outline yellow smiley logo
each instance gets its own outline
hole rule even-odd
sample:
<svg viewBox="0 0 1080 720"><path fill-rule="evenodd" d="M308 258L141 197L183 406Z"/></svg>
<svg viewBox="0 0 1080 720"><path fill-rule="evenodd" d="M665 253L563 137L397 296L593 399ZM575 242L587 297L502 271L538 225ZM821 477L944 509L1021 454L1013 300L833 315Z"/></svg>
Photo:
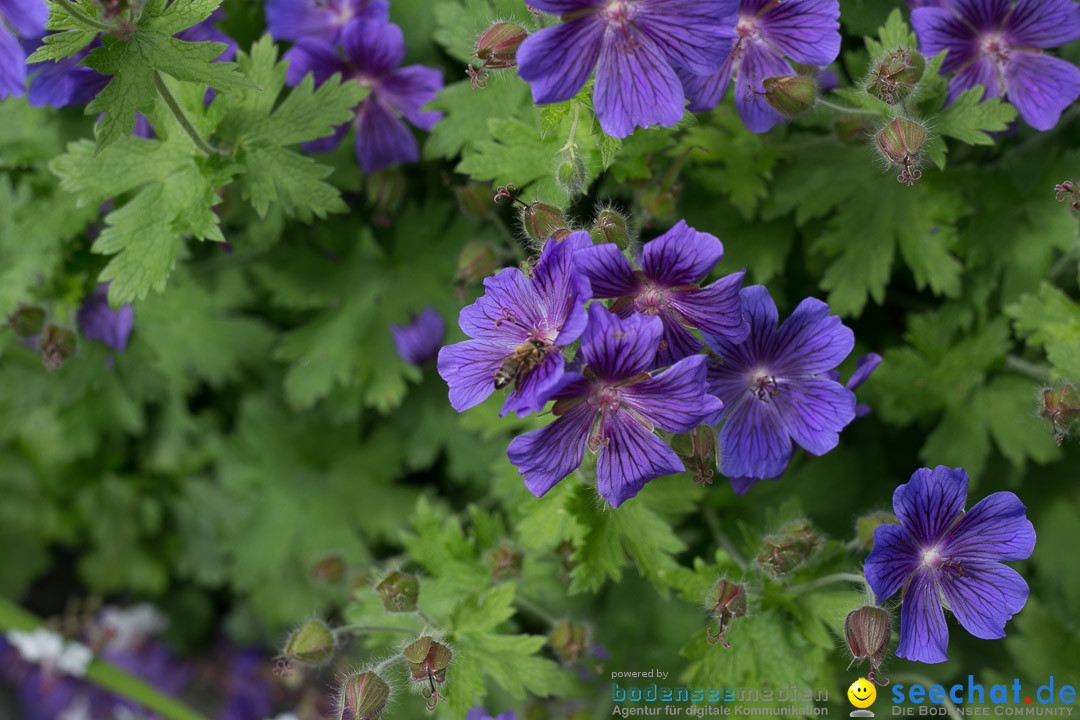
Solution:
<svg viewBox="0 0 1080 720"><path fill-rule="evenodd" d="M876 699L876 690L875 686L864 678L859 678L848 687L847 695L851 704L857 708L863 709L872 705Z"/></svg>

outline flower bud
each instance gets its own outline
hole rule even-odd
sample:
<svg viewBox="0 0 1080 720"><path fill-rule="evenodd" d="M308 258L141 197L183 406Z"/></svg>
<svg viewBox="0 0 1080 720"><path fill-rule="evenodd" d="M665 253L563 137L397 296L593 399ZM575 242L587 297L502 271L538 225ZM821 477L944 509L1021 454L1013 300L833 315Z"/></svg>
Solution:
<svg viewBox="0 0 1080 720"><path fill-rule="evenodd" d="M875 143L881 155L890 166L899 167L901 171L897 178L900 183L910 186L921 177L922 173L917 168L921 158L920 151L928 137L925 127L914 121L904 117L896 117L876 134Z"/></svg>
<svg viewBox="0 0 1080 720"><path fill-rule="evenodd" d="M485 217L491 214L493 207L491 190L489 185L475 182L472 182L454 189L463 213L475 217Z"/></svg>
<svg viewBox="0 0 1080 720"><path fill-rule="evenodd" d="M926 64L925 58L916 51L905 48L898 48L876 61L872 66L871 72L865 91L890 105L900 102L909 97L923 76Z"/></svg>
<svg viewBox="0 0 1080 720"><path fill-rule="evenodd" d="M49 325L46 330L46 334L39 346L42 352L42 361L46 369L53 370L61 367L66 359L74 355L76 348L75 334L70 330L64 329L54 325Z"/></svg>
<svg viewBox="0 0 1080 720"><path fill-rule="evenodd" d="M330 583L336 583L342 580L345 575L347 569L347 565L343 557L339 554L330 554L317 561L312 567L311 572L312 577L318 580Z"/></svg>
<svg viewBox="0 0 1080 720"><path fill-rule="evenodd" d="M336 649L336 638L328 626L322 620L312 620L293 632L286 643L282 653L286 658L294 662L311 666L322 666L329 662L333 656Z"/></svg>
<svg viewBox="0 0 1080 720"><path fill-rule="evenodd" d="M1041 401L1040 416L1050 419L1053 427L1055 441L1060 446L1064 438L1070 434L1080 415L1080 398L1073 385L1066 384L1056 389L1044 389L1041 394Z"/></svg>
<svg viewBox="0 0 1080 720"><path fill-rule="evenodd" d="M778 533L765 537L764 545L756 560L764 571L773 577L782 576L824 548L824 540L814 534L808 522L804 520L790 522L783 526Z"/></svg>
<svg viewBox="0 0 1080 720"><path fill-rule="evenodd" d="M867 138L873 134L874 128L864 116L852 115L843 115L834 119L833 126L838 140L846 145L859 146L865 145Z"/></svg>
<svg viewBox="0 0 1080 720"><path fill-rule="evenodd" d="M1066 180L1054 186L1056 202L1063 202L1068 199L1073 210L1080 211L1080 187L1070 180Z"/></svg>
<svg viewBox="0 0 1080 720"><path fill-rule="evenodd" d="M870 670L867 679L873 682L875 672L885 658L891 637L889 612L877 606L866 605L851 611L845 619L845 636L848 648L853 657L852 663L870 660Z"/></svg>
<svg viewBox="0 0 1080 720"><path fill-rule="evenodd" d="M512 579L519 577L522 569L524 556L522 552L513 548L508 544L504 543L485 555L485 561L491 573L493 580L498 581Z"/></svg>
<svg viewBox="0 0 1080 720"><path fill-rule="evenodd" d="M815 78L795 74L795 76L772 77L763 79L764 98L769 105L783 116L789 118L795 118L801 115L813 105L816 99L817 89Z"/></svg>
<svg viewBox="0 0 1080 720"><path fill-rule="evenodd" d="M384 607L387 612L412 612L416 610L419 591L419 580L414 576L406 575L398 571L393 571L377 584L376 589L382 597Z"/></svg>
<svg viewBox="0 0 1080 720"><path fill-rule="evenodd" d="M569 225L562 211L558 208L550 204L539 201L526 205L522 211L522 223L528 236L542 246L550 237L561 241L569 232Z"/></svg>
<svg viewBox="0 0 1080 720"><path fill-rule="evenodd" d="M708 425L701 425L688 432L677 434L672 438L671 447L682 460L685 467L692 477L693 482L711 485L717 462L718 442L716 431Z"/></svg>
<svg viewBox="0 0 1080 720"><path fill-rule="evenodd" d="M32 306L19 306L9 318L4 327L12 329L18 338L26 340L36 337L41 333L44 327L46 316L45 310L41 308Z"/></svg>
<svg viewBox="0 0 1080 720"><path fill-rule="evenodd" d="M372 220L375 224L384 227L389 226L391 221L390 216L399 206L404 196L405 188L405 177L399 170L381 170L367 177L365 185L366 195L374 210Z"/></svg>
<svg viewBox="0 0 1080 720"><path fill-rule="evenodd" d="M466 283L477 282L481 280L494 272L498 265L498 260L494 248L484 242L469 242L463 247L458 259L456 274L457 279Z"/></svg>
<svg viewBox="0 0 1080 720"><path fill-rule="evenodd" d="M732 618L745 616L747 612L747 602L745 588L741 585L721 577L706 596L705 602L706 608L712 614L713 620L719 624L718 634L714 637L710 630L706 630L709 644L715 644L719 641L725 649L731 646L724 636Z"/></svg>
<svg viewBox="0 0 1080 720"><path fill-rule="evenodd" d="M516 51L529 34L524 28L514 23L506 22L496 22L478 38L474 54L483 62L483 67L493 69L502 69L514 67L516 63Z"/></svg>
<svg viewBox="0 0 1080 720"><path fill-rule="evenodd" d="M430 681L440 684L445 682L447 669L452 659L452 652L448 647L436 641L431 636L424 636L407 646L402 652L407 661L410 673L410 679L414 682Z"/></svg>
<svg viewBox="0 0 1080 720"><path fill-rule="evenodd" d="M589 631L586 625L572 622L568 620L562 620L555 625L548 637L548 643L559 660L565 663L571 663L582 657L587 651L589 647Z"/></svg>
<svg viewBox="0 0 1080 720"><path fill-rule="evenodd" d="M611 207L607 207L599 212L593 222L590 234L593 243L597 244L606 243L614 243L621 251L626 251L631 243L631 238L626 217Z"/></svg>
<svg viewBox="0 0 1080 720"><path fill-rule="evenodd" d="M569 154L562 159L557 169L556 179L560 187L572 196L580 194L584 188L587 176L586 168L582 159L576 155Z"/></svg>
<svg viewBox="0 0 1080 720"><path fill-rule="evenodd" d="M884 524L899 524L899 521L893 513L885 511L878 511L858 518L856 522L856 539L859 547L870 551L873 547L874 532L877 527Z"/></svg>
<svg viewBox="0 0 1080 720"><path fill-rule="evenodd" d="M642 207L649 216L655 218L665 218L675 214L676 196L674 189L667 189L659 184L646 189L641 198Z"/></svg>
<svg viewBox="0 0 1080 720"><path fill-rule="evenodd" d="M352 720L376 720L387 706L390 696L390 687L384 679L372 671L366 671L353 674L347 677L341 687L341 695L340 704L343 709L349 709Z"/></svg>

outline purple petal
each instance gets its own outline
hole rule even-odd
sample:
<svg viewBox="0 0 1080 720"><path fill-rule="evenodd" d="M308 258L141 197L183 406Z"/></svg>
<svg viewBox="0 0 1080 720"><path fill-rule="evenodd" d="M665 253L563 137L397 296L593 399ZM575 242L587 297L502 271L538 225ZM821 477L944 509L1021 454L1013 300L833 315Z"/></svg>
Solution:
<svg viewBox="0 0 1080 720"><path fill-rule="evenodd" d="M557 15L567 14L575 11L601 7L609 0L537 0L534 2L530 0L529 5L544 12Z"/></svg>
<svg viewBox="0 0 1080 720"><path fill-rule="evenodd" d="M443 113L434 111L420 111L423 106L434 99L436 94L443 86L443 77L441 71L420 65L412 65L389 73L378 83L378 92L381 98L403 115L413 125L424 130L430 130L435 123L442 118Z"/></svg>
<svg viewBox="0 0 1080 720"><path fill-rule="evenodd" d="M331 135L312 141L304 142L301 146L306 152L313 153L326 153L331 152L339 146L352 124L346 123L335 127Z"/></svg>
<svg viewBox="0 0 1080 720"><path fill-rule="evenodd" d="M726 477L741 477L772 478L780 475L784 470L792 454L791 440L778 415L770 404L761 402L747 392L732 406L723 398L725 405L731 409L720 434L720 470Z"/></svg>
<svg viewBox="0 0 1080 720"><path fill-rule="evenodd" d="M893 509L902 526L910 532L920 545L935 545L939 543L947 530L962 512L967 493L968 475L962 468L954 469L939 465L933 469L921 468L914 473L908 482L897 487L893 495Z"/></svg>
<svg viewBox="0 0 1080 720"><path fill-rule="evenodd" d="M513 411L520 417L525 417L531 413L542 410L554 391L559 388L564 375L565 361L560 352L553 351L544 356L543 361L523 378L518 380L506 399L499 414L501 418Z"/></svg>
<svg viewBox="0 0 1080 720"><path fill-rule="evenodd" d="M479 404L488 398L494 391L494 377L509 353L505 345L488 340L469 340L442 347L438 352L437 371L449 387L449 402L456 411L462 412Z"/></svg>
<svg viewBox="0 0 1080 720"><path fill-rule="evenodd" d="M39 37L44 34L46 22L49 16L49 7L43 0L0 0L0 24L5 21L13 27L18 34L24 37Z"/></svg>
<svg viewBox="0 0 1080 720"><path fill-rule="evenodd" d="M601 39L604 33L604 25L594 13L584 17L533 33L523 41L516 53L520 77L530 83L532 95L536 104L560 102L571 99L582 87L595 67L600 53Z"/></svg>
<svg viewBox="0 0 1080 720"><path fill-rule="evenodd" d="M768 43L786 56L800 63L815 65L828 65L835 61L839 53L841 43L839 18L840 14L839 0L789 0L775 5L763 14L758 21L761 33Z"/></svg>
<svg viewBox="0 0 1080 720"><path fill-rule="evenodd" d="M363 104L357 120L356 155L358 162L365 173L370 174L389 166L400 163L412 163L417 161L419 154L416 140L404 122L394 114L392 110L376 96L370 96Z"/></svg>
<svg viewBox="0 0 1080 720"><path fill-rule="evenodd" d="M901 609L900 641L896 651L896 656L919 662L930 663L945 662L947 658L948 633L939 597L939 592L936 581L930 572L924 570L915 573L904 593Z"/></svg>
<svg viewBox="0 0 1080 720"><path fill-rule="evenodd" d="M837 366L849 355L854 346L854 332L844 325L840 317L830 315L828 304L814 298L805 298L780 327L775 337L775 348L769 368L774 375L815 375Z"/></svg>
<svg viewBox="0 0 1080 720"><path fill-rule="evenodd" d="M529 339L529 330L537 327L544 316L536 291L526 276L518 268L503 268L496 275L486 278L483 282L485 293L472 304L462 309L459 315L459 326L470 337L501 341L511 348ZM554 340L554 335L548 339Z"/></svg>
<svg viewBox="0 0 1080 720"><path fill-rule="evenodd" d="M683 472L684 466L675 452L657 436L634 419L627 412L617 411L602 418L601 430L602 436L607 442L597 454L597 478L599 491L613 507L618 507L626 500L635 496L650 480L663 476Z"/></svg>
<svg viewBox="0 0 1080 720"><path fill-rule="evenodd" d="M371 78L381 78L399 65L404 59L406 51L402 29L397 25L392 23L365 19L349 20L342 33L342 46L349 61L364 75Z"/></svg>
<svg viewBox="0 0 1080 720"><path fill-rule="evenodd" d="M660 318L634 314L622 319L610 312L599 302L591 304L588 310L589 322L582 336L581 349L587 364L601 382L611 384L627 379L650 368L656 353L657 345L664 330Z"/></svg>
<svg viewBox="0 0 1080 720"><path fill-rule="evenodd" d="M9 97L20 97L25 93L26 71L26 54L17 40L0 21L0 98Z"/></svg>
<svg viewBox="0 0 1080 720"><path fill-rule="evenodd" d="M882 361L883 357L876 353L869 353L858 358L856 362L856 370L849 379L845 386L850 390L854 390L866 381Z"/></svg>
<svg viewBox="0 0 1080 720"><path fill-rule="evenodd" d="M624 26L612 24L605 31L596 72L593 102L597 117L604 132L612 137L625 138L633 132L635 127L673 126L683 118L685 101L682 85L667 59L654 42L631 25Z"/></svg>
<svg viewBox="0 0 1080 720"><path fill-rule="evenodd" d="M963 515L942 540L940 552L944 556L957 558L965 563L972 562L986 562L1006 560L1024 560L1031 556L1036 540L1035 530L1025 514L1026 509L1017 496L1010 492L996 492L982 499Z"/></svg>
<svg viewBox="0 0 1080 720"><path fill-rule="evenodd" d="M705 355L697 355L683 359L667 370L644 382L626 386L622 391L623 407L631 409L659 428L671 432L687 432L698 426L704 418L720 409L723 404L716 398L705 393Z"/></svg>
<svg viewBox="0 0 1080 720"><path fill-rule="evenodd" d="M735 26L737 22L738 0L643 0L637 3L633 20L643 34L649 37L674 65L695 74L709 74L717 71L725 61L727 41L735 37Z"/></svg>
<svg viewBox="0 0 1080 720"><path fill-rule="evenodd" d="M1013 46L1052 48L1066 44L1080 38L1080 6L1073 0L1019 0L1005 22L1006 35Z"/></svg>
<svg viewBox="0 0 1080 720"><path fill-rule="evenodd" d="M981 100L1002 96L1005 91L999 77L997 67L992 60L984 58L975 60L965 67L959 69L949 83L948 88L948 102L952 102L962 93L978 85L982 85L985 90Z"/></svg>
<svg viewBox="0 0 1080 720"><path fill-rule="evenodd" d="M768 104L764 99L763 79L771 77L796 75L795 72L787 61L774 49L761 43L749 42L739 63L735 87L735 99L737 111L744 124L751 132L760 133L766 132L783 119L782 115Z"/></svg>
<svg viewBox="0 0 1080 720"><path fill-rule="evenodd" d="M942 576L939 585L950 609L962 626L971 634L982 639L995 639L1005 637L1004 626L1026 603L1029 592L1028 584L1014 569L999 563L987 563L965 564L961 576L949 573Z"/></svg>
<svg viewBox="0 0 1080 720"><path fill-rule="evenodd" d="M406 326L391 325L391 330L397 353L404 361L416 365L423 365L435 360L445 337L445 323L441 315L433 308L427 307L420 315L416 317Z"/></svg>
<svg viewBox="0 0 1080 720"><path fill-rule="evenodd" d="M541 313L532 327L538 335L547 337L553 332L558 334L549 340L559 346L565 346L577 340L585 330L588 320L584 305L592 294L588 279L574 270L575 246L569 237L565 242L548 242L533 273L532 284L540 300L539 307Z"/></svg>
<svg viewBox="0 0 1080 720"><path fill-rule="evenodd" d="M745 269L726 276L699 290L673 292L668 295L668 304L692 326L706 333L726 337L731 343L742 343L750 334L750 325L744 317L739 292L745 273Z"/></svg>
<svg viewBox="0 0 1080 720"><path fill-rule="evenodd" d="M780 392L771 402L780 414L784 427L798 445L814 455L822 455L836 447L839 440L839 432L855 418L855 397L851 391L838 383L825 378L807 377L794 382L780 382Z"/></svg>
<svg viewBox="0 0 1080 720"><path fill-rule="evenodd" d="M613 243L605 243L585 248L574 255L574 262L577 269L589 279L593 296L599 298L614 298L637 295L640 288L640 281L636 276L630 263L622 252Z"/></svg>
<svg viewBox="0 0 1080 720"><path fill-rule="evenodd" d="M743 288L739 293L743 316L750 323L751 333L743 343L733 343L724 336L706 334L705 340L724 360L723 364L717 365L710 374L710 388L730 407L748 389L749 373L754 370L754 366L764 362L771 362L780 345L775 340L777 334L778 312L775 304L765 287L758 285ZM726 389L718 390L722 386Z"/></svg>
<svg viewBox="0 0 1080 720"><path fill-rule="evenodd" d="M213 23L219 19L224 19L224 14L220 9L207 19L177 34L178 39L189 42L213 42L220 43L226 46L215 60L231 61L235 58L238 48L237 42L217 28Z"/></svg>
<svg viewBox="0 0 1080 720"><path fill-rule="evenodd" d="M735 58L728 47L728 56L721 68L718 72L707 75L694 75L684 70L678 69L677 74L683 85L685 94L689 102L688 109L692 112L705 112L713 109L720 103L731 81L736 65Z"/></svg>
<svg viewBox="0 0 1080 720"><path fill-rule="evenodd" d="M516 437L510 442L507 452L508 457L524 478L525 485L535 496L541 497L557 483L576 469L582 462L589 432L595 416L594 410L585 402L581 402L571 408L552 423L540 429Z"/></svg>
<svg viewBox="0 0 1080 720"><path fill-rule="evenodd" d="M676 225L660 236L645 244L642 253L641 264L644 275L649 279L651 285L658 288L667 288L696 283L710 272L723 255L722 243L715 237L690 227L681 219Z"/></svg>
<svg viewBox="0 0 1080 720"><path fill-rule="evenodd" d="M283 59L289 62L286 78L287 84L291 86L298 85L308 73L313 73L315 85L320 85L336 73L344 73L347 69L344 62L340 58L332 46L320 40L307 38L299 40L296 44L285 53Z"/></svg>
<svg viewBox="0 0 1080 720"><path fill-rule="evenodd" d="M940 70L944 73L953 72L975 59L979 52L978 37L972 28L948 9L924 7L911 11L911 23L919 41L920 49L925 56L932 57L943 51L949 51Z"/></svg>
<svg viewBox="0 0 1080 720"><path fill-rule="evenodd" d="M662 312L659 316L663 323L662 341L659 346L654 363L651 369L665 367L698 353L703 347L702 343L683 326L682 321L671 312Z"/></svg>
<svg viewBox="0 0 1080 720"><path fill-rule="evenodd" d="M734 477L729 479L729 483L735 496L740 497L744 495L755 485L761 480L757 478L747 477Z"/></svg>
<svg viewBox="0 0 1080 720"><path fill-rule="evenodd" d="M893 524L884 524L874 528L873 547L864 564L864 575L880 604L896 593L907 580L920 566L921 554L909 532L900 526Z"/></svg>
<svg viewBox="0 0 1080 720"><path fill-rule="evenodd" d="M1016 107L1021 117L1032 127L1041 131L1052 129L1057 123L1063 110L1080 97L1080 70L1067 61L1047 55L1015 51L1003 69L1003 81L1009 101Z"/></svg>
<svg viewBox="0 0 1080 720"><path fill-rule="evenodd" d="M103 283L89 296L84 300L76 316L83 336L88 340L99 340L115 350L120 351L125 350L134 325L134 311L130 303L115 310L110 307L107 297L108 285Z"/></svg>
<svg viewBox="0 0 1080 720"><path fill-rule="evenodd" d="M267 0L265 9L268 29L276 40L320 39L335 46L340 41L343 29L350 20L359 18L384 21L388 20L389 6L387 0L347 1L334 0L326 3L318 3L313 0Z"/></svg>

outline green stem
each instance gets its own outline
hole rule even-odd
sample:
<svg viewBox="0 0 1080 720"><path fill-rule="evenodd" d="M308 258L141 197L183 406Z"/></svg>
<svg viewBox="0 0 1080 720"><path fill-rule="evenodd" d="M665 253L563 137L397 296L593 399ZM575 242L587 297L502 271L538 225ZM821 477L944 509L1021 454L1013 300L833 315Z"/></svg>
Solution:
<svg viewBox="0 0 1080 720"><path fill-rule="evenodd" d="M105 690L139 704L169 720L207 720L204 716L192 710L172 697L162 694L156 689L139 678L124 671L95 656L89 666L84 679ZM31 631L42 626L40 619L23 609L6 598L0 596L0 631Z"/></svg>
<svg viewBox="0 0 1080 720"><path fill-rule="evenodd" d="M520 595L516 595L513 602L521 609L526 611L545 622L550 626L554 627L557 622L554 617L538 605L530 600Z"/></svg>
<svg viewBox="0 0 1080 720"><path fill-rule="evenodd" d="M54 0L58 6L59 6L75 19L81 23L102 32L111 32L113 28L99 21L92 18L81 11L69 0Z"/></svg>
<svg viewBox="0 0 1080 720"><path fill-rule="evenodd" d="M792 594L799 594L811 591L830 584L842 582L848 582L863 585L864 579L863 575L852 573L835 573L789 588L788 592Z"/></svg>
<svg viewBox="0 0 1080 720"><path fill-rule="evenodd" d="M1080 226L1078 226L1076 240L1055 263L1048 272L1048 279L1052 282L1056 281L1076 260L1080 252Z"/></svg>
<svg viewBox="0 0 1080 720"><path fill-rule="evenodd" d="M573 150L576 146L576 134L578 126L580 114L580 103L574 100L573 105L573 113L571 126L567 141L559 152L570 150L573 157Z"/></svg>
<svg viewBox="0 0 1080 720"><path fill-rule="evenodd" d="M880 117L882 113L878 111L860 108L848 107L841 106L820 98L816 101L818 105L839 113L851 115L860 115Z"/></svg>
<svg viewBox="0 0 1080 720"><path fill-rule="evenodd" d="M167 106L182 128L189 136L198 150L206 156L211 156L219 154L218 150L207 143L196 130L182 110L158 71L154 69L154 80L156 88Z"/></svg>
<svg viewBox="0 0 1080 720"><path fill-rule="evenodd" d="M719 522L714 510L709 507L705 507L702 511L703 516L709 528L714 540L732 559L741 569L745 570L747 566L747 561L736 547L733 542L720 528Z"/></svg>
<svg viewBox="0 0 1080 720"><path fill-rule="evenodd" d="M1040 382L1047 383L1051 380L1051 372L1049 368L1032 363L1014 355L1007 355L1005 364L1008 369L1031 378Z"/></svg>
<svg viewBox="0 0 1080 720"><path fill-rule="evenodd" d="M386 669L406 659L404 657L401 653L397 653L377 665L373 670L377 675L381 675Z"/></svg>
<svg viewBox="0 0 1080 720"><path fill-rule="evenodd" d="M371 626L356 624L352 625L346 625L333 629L333 634L359 634L384 633L415 634L415 629L402 628L383 626Z"/></svg>
<svg viewBox="0 0 1080 720"><path fill-rule="evenodd" d="M428 625L432 626L437 627L437 623L430 617L425 613L417 606L416 612Z"/></svg>

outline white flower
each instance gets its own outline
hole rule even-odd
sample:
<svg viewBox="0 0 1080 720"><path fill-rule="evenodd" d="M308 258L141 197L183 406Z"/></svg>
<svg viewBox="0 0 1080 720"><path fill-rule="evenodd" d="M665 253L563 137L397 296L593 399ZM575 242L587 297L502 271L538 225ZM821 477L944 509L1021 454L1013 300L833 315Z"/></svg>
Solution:
<svg viewBox="0 0 1080 720"><path fill-rule="evenodd" d="M48 669L54 669L67 674L80 677L84 676L93 657L92 651L86 646L74 641L66 641L61 635L43 628L39 628L31 632L10 631L7 635L7 639L26 661L39 664Z"/></svg>
<svg viewBox="0 0 1080 720"><path fill-rule="evenodd" d="M99 621L100 627L110 635L109 648L115 650L125 650L137 645L142 641L158 634L168 626L168 619L155 607L147 602L124 609L110 606L104 608L101 612Z"/></svg>

